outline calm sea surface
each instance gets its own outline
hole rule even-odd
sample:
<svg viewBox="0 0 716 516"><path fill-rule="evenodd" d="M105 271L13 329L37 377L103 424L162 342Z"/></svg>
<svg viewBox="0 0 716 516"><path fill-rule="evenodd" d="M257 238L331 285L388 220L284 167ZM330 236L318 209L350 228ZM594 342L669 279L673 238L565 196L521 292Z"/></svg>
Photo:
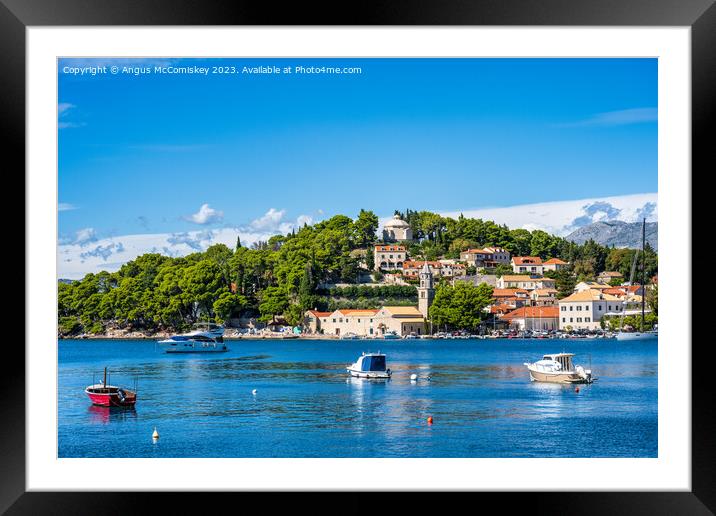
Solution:
<svg viewBox="0 0 716 516"><path fill-rule="evenodd" d="M153 341L59 340L58 457L657 457L657 342L619 342L609 339L552 340L410 340L406 341L260 340L228 341L230 352L216 355L171 355L161 352ZM538 360L544 353L575 352L574 363L592 368L599 380L592 385L564 386L531 382L523 362ZM104 365L110 368L112 384L130 387L138 380L138 401L134 410L93 407L82 389L100 378ZM388 382L347 378L345 367L364 351L384 351L394 376ZM151 434L155 426L161 438L153 444ZM417 383L409 381L412 373L419 375ZM433 425L425 422L432 415Z"/></svg>

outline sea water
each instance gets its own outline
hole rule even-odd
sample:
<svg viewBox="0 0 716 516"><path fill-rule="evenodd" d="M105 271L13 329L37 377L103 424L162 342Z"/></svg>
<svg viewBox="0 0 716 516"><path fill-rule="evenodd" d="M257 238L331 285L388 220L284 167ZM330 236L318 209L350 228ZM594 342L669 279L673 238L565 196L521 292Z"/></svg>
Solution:
<svg viewBox="0 0 716 516"><path fill-rule="evenodd" d="M620 342L612 339L365 340L228 340L229 353L167 355L152 340L62 340L58 342L58 457L393 457L657 457L657 341ZM560 385L531 382L524 362L533 362L547 353L575 352L574 363L591 369L598 380L590 385ZM94 381L100 381L104 366L109 367L111 384L132 388L137 381L138 399L135 409L93 407L83 390ZM394 374L390 380L355 379L347 376L346 367L363 353L381 350ZM161 438L151 440L155 426Z"/></svg>

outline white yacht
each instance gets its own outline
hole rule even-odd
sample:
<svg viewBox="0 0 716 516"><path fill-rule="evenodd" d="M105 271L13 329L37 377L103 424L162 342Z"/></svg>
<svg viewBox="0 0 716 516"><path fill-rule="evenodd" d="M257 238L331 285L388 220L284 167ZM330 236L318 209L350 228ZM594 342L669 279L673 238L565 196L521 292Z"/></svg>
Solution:
<svg viewBox="0 0 716 516"><path fill-rule="evenodd" d="M572 362L573 354L569 353L545 354L542 359L532 363L524 363L529 372L531 381L572 384L573 383L591 383L594 381L591 369L585 369L581 366L574 366Z"/></svg>
<svg viewBox="0 0 716 516"><path fill-rule="evenodd" d="M206 322L194 324L192 332L172 336L166 339L157 342L163 348L166 353L202 353L225 352L229 350L223 339L225 328L220 325Z"/></svg>
<svg viewBox="0 0 716 516"><path fill-rule="evenodd" d="M390 369L386 367L386 354L376 353L364 353L358 358L356 362L347 367L347 372L352 376L362 378L373 378L386 379L391 377L392 373Z"/></svg>

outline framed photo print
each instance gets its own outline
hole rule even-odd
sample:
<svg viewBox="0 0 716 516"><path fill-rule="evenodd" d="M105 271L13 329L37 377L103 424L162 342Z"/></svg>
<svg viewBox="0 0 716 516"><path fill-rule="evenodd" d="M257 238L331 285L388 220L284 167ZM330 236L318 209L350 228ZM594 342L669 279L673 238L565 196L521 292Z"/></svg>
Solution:
<svg viewBox="0 0 716 516"><path fill-rule="evenodd" d="M576 2L379 5L361 4L349 18L325 11L276 11L220 2L92 5L4 0L0 6L7 154L17 156L26 176L25 348L9 342L2 408L2 506L8 513L136 511L153 495L124 496L139 491L353 491L346 500L361 511L362 493L434 491L500 492L521 510L538 510L555 501L585 512L711 513L716 506L712 407L707 356L694 342L692 279L692 178L714 161L705 128L712 122L716 74L714 2Z"/></svg>

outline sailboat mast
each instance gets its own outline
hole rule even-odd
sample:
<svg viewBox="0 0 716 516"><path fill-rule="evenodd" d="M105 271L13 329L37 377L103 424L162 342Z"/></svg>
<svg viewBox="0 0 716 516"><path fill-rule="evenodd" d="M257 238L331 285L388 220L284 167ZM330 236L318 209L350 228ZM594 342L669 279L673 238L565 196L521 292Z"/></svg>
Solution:
<svg viewBox="0 0 716 516"><path fill-rule="evenodd" d="M646 287L645 264L645 228L646 220L644 217L643 221L642 234L642 285L641 320L641 331L644 331L645 309Z"/></svg>

